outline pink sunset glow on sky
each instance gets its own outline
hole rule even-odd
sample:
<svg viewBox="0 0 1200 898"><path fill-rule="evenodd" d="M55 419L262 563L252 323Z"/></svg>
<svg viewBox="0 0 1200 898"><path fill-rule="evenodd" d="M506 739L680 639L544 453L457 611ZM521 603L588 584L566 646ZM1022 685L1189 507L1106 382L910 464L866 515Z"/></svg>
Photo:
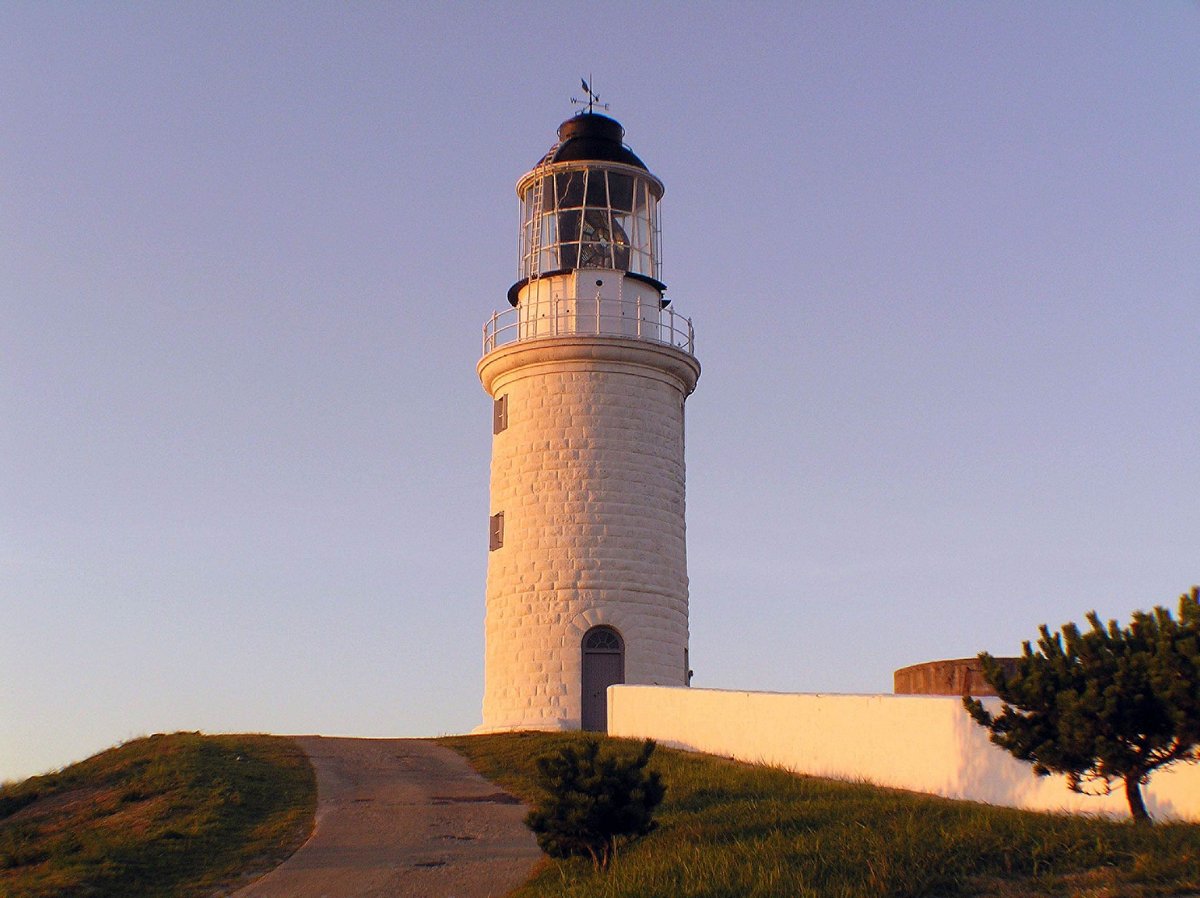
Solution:
<svg viewBox="0 0 1200 898"><path fill-rule="evenodd" d="M1197 4L337 4L13 4L0 6L0 781L43 772L139 734L180 729L426 736L468 730L480 720L491 404L475 377L483 324L517 276L517 179L545 153L585 74L627 130L627 141L663 182L664 276L675 310L693 318L703 375L686 409L693 685L787 691L888 692L893 669L936 658L1015 653L1037 626L1171 603L1200 577L1200 14Z"/></svg>

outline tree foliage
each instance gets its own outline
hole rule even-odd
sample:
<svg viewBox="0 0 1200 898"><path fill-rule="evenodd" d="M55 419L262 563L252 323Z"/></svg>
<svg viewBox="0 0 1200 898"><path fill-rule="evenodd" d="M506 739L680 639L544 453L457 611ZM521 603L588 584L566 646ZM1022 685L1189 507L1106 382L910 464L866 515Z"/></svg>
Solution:
<svg viewBox="0 0 1200 898"><path fill-rule="evenodd" d="M537 759L537 782L546 795L526 817L526 825L535 833L539 846L552 857L587 856L598 869L606 869L621 841L635 839L652 831L658 824L651 818L666 793L659 774L646 768L656 745L648 739L636 755L601 749L598 739L584 741L581 751L569 745L554 753Z"/></svg>
<svg viewBox="0 0 1200 898"><path fill-rule="evenodd" d="M990 654L980 653L985 675L1004 704L995 716L976 699L963 699L971 717L991 731L990 740L1023 761L1031 762L1036 775L1065 774L1071 790L1088 793L1090 786L1107 795L1121 781L1135 821L1150 822L1140 790L1153 771L1181 761L1200 761L1200 596L1196 587L1180 598L1177 618L1161 605L1150 612L1135 611L1128 628L1111 621L1104 625L1094 611L1086 616L1091 628L1083 632L1072 622L1053 634L1042 624L1036 650L1026 641L1015 672L1008 675Z"/></svg>

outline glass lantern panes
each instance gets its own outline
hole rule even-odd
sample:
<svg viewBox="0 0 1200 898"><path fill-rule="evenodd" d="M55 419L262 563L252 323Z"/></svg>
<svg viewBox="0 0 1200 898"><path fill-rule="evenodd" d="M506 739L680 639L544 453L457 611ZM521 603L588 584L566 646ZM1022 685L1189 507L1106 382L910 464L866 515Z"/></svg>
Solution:
<svg viewBox="0 0 1200 898"><path fill-rule="evenodd" d="M520 278L527 278L553 271L582 268L625 270L657 279L660 261L657 240L657 204L662 188L650 178L635 172L615 171L600 167L588 166L548 173L528 184L521 198Z"/></svg>

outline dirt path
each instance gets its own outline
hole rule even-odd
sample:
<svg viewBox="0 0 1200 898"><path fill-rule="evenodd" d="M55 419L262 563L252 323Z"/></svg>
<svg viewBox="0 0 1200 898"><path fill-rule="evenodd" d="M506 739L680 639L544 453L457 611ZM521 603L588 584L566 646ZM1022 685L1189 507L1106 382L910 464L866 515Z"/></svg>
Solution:
<svg viewBox="0 0 1200 898"><path fill-rule="evenodd" d="M315 766L318 784L318 805L314 835L298 852L265 877L234 893L233 898L463 898L498 898L525 880L540 855L531 833L522 825L525 807L474 772L459 754L426 740L309 737L297 738Z"/></svg>

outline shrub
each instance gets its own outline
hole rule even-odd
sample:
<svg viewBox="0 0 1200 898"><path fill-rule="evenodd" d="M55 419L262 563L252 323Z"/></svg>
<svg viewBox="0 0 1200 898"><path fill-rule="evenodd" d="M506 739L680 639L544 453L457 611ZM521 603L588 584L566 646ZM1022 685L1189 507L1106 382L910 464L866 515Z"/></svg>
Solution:
<svg viewBox="0 0 1200 898"><path fill-rule="evenodd" d="M568 745L554 753L537 759L536 783L545 791L544 797L527 816L525 823L535 833L539 846L552 857L587 856L597 869L606 869L615 855L619 843L632 840L651 832L657 825L652 816L666 793L658 773L645 770L656 745L648 739L636 755L601 749L598 740L588 739L580 751Z"/></svg>

